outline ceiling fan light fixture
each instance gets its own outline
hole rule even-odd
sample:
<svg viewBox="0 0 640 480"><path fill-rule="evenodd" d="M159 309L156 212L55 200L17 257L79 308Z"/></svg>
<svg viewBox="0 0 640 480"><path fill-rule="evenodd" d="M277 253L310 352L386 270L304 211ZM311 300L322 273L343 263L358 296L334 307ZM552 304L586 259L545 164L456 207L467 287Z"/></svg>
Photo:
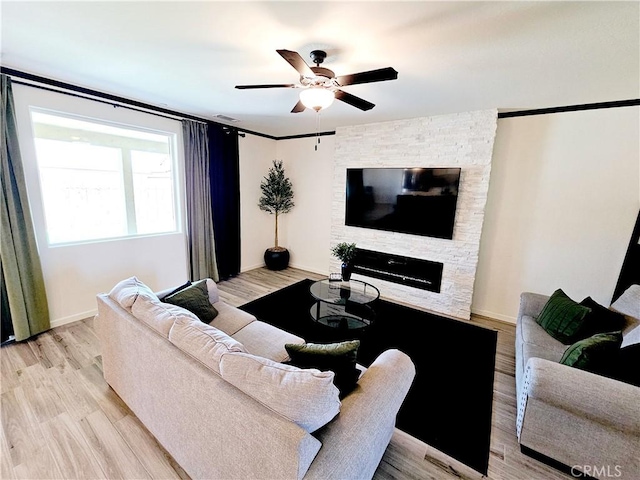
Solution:
<svg viewBox="0 0 640 480"><path fill-rule="evenodd" d="M334 92L324 88L312 88L314 87L305 89L300 92L300 100L305 107L316 110L317 112L330 106L333 102L335 98Z"/></svg>

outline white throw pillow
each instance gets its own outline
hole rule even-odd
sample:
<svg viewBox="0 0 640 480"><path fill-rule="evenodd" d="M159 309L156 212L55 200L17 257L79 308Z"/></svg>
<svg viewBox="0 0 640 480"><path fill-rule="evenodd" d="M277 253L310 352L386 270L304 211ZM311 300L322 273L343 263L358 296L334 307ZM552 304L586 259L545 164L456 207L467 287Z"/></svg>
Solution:
<svg viewBox="0 0 640 480"><path fill-rule="evenodd" d="M303 369L279 363L247 353L224 353L220 363L220 373L224 379L264 405L294 422L310 433L325 425L339 413L341 404L338 390L333 383L334 373L329 371L324 372L314 369Z"/></svg>
<svg viewBox="0 0 640 480"><path fill-rule="evenodd" d="M130 310L138 296L141 295L147 298L158 300L157 296L153 292L150 288L134 276L121 281L113 287L109 293L109 297L120 304L125 309Z"/></svg>
<svg viewBox="0 0 640 480"><path fill-rule="evenodd" d="M185 316L181 316L176 319L169 333L169 341L186 353L217 373L220 373L220 358L224 353L233 352L244 352L246 351L243 345L216 328L202 322L198 319L193 320Z"/></svg>

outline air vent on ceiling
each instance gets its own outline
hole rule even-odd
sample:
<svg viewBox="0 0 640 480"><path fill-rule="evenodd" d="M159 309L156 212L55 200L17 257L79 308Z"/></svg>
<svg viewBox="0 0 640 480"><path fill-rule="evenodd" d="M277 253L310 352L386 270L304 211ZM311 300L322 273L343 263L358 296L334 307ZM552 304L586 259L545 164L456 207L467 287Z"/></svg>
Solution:
<svg viewBox="0 0 640 480"><path fill-rule="evenodd" d="M221 114L217 114L212 117L225 121L230 122L240 122L240 120L224 115Z"/></svg>

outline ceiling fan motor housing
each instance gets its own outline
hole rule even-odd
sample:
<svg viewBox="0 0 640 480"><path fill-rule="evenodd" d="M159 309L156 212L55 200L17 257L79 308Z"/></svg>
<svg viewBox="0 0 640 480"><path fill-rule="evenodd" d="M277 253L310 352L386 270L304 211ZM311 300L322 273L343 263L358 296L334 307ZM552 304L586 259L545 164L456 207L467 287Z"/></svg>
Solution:
<svg viewBox="0 0 640 480"><path fill-rule="evenodd" d="M313 63L314 63L318 66L326 59L327 55L326 51L320 50L314 50L310 52L310 58L311 58Z"/></svg>
<svg viewBox="0 0 640 480"><path fill-rule="evenodd" d="M335 74L332 70L318 66L326 59L327 53L321 50L313 50L310 54L311 60L317 65L313 67L309 67L311 71L315 74L315 77L307 78L301 75L301 83L306 86L319 87L333 87L335 86L331 79L335 79Z"/></svg>

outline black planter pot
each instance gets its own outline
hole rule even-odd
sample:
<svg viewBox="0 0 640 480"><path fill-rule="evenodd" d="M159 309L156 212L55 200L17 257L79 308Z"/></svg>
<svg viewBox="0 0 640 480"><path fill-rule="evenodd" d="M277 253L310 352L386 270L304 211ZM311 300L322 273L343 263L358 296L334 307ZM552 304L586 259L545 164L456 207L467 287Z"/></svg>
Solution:
<svg viewBox="0 0 640 480"><path fill-rule="evenodd" d="M290 254L288 250L284 248L280 247L278 249L270 248L265 251L264 258L265 263L268 269L273 270L282 270L287 268L290 258Z"/></svg>
<svg viewBox="0 0 640 480"><path fill-rule="evenodd" d="M344 281L348 281L350 280L353 268L350 264L346 263L342 263L341 268L342 280Z"/></svg>

